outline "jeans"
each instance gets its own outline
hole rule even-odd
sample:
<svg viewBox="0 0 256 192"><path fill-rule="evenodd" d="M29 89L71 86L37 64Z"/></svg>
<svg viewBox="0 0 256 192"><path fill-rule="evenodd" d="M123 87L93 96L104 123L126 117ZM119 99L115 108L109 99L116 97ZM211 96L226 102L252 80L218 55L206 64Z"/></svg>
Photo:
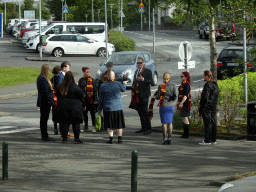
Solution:
<svg viewBox="0 0 256 192"><path fill-rule="evenodd" d="M41 134L42 138L48 138L47 125L47 124L49 117L51 107L51 103L45 103L47 104L42 104L40 108L40 126Z"/></svg>
<svg viewBox="0 0 256 192"><path fill-rule="evenodd" d="M202 113L203 120L204 124L205 132L205 142L207 143L212 142L216 142L217 132L217 121L216 111L208 110L203 110Z"/></svg>

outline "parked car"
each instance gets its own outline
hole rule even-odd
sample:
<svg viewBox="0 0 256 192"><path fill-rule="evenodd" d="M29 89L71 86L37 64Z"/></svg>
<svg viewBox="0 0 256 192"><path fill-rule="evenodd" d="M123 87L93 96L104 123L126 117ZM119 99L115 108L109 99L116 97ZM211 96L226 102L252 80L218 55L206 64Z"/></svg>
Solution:
<svg viewBox="0 0 256 192"><path fill-rule="evenodd" d="M207 20L206 22L202 22L199 26L198 30L199 38L201 39L203 36L206 40L209 36L209 25Z"/></svg>
<svg viewBox="0 0 256 192"><path fill-rule="evenodd" d="M231 46L224 48L220 53L217 59L217 75L219 79L221 79L223 75L221 72L222 72L225 70L226 70L225 74L228 76L233 76L243 72L243 66L239 64L239 62L235 60L238 59L242 59L242 61L244 57L243 46ZM248 52L254 47L249 46L248 48L247 46L247 66L250 71L255 72L256 70L254 69L256 69L253 63L256 61L256 59ZM235 69L240 69L240 72L235 73Z"/></svg>
<svg viewBox="0 0 256 192"><path fill-rule="evenodd" d="M77 34L73 34L67 33L69 34L52 34L47 36L45 45L43 45L42 49L44 53L52 54L55 57L60 57L65 54L81 54L96 55L100 57L105 57L106 55L106 43L101 41L94 40L90 38L85 35ZM114 44L108 43L108 54L111 55L115 50Z"/></svg>
<svg viewBox="0 0 256 192"><path fill-rule="evenodd" d="M103 63L100 64L100 67L97 72L95 78L97 82L100 80L100 75L106 71L106 63L108 62L112 62L114 66L114 69L113 69L116 74L116 79L123 78L123 77L127 72L128 74L128 81L127 86L130 87L132 86L134 74L136 70L137 66L137 61L138 57L143 57L146 68L150 69L152 73L153 82L152 84L153 86L157 85L158 77L158 73L156 68L156 64L151 55L149 52L139 51L125 51L121 52L116 52L111 55L108 60L107 60Z"/></svg>
<svg viewBox="0 0 256 192"><path fill-rule="evenodd" d="M256 190L256 176L249 176L251 177L246 177L241 179L229 182L221 186L221 189L220 187L219 192L255 192Z"/></svg>
<svg viewBox="0 0 256 192"><path fill-rule="evenodd" d="M234 24L230 22L221 21L217 23L215 27L216 33L216 41L220 41L218 40L225 38L228 40L231 39L235 39L236 35L236 29Z"/></svg>
<svg viewBox="0 0 256 192"><path fill-rule="evenodd" d="M24 34L29 31L39 31L39 24L36 24L32 26L33 27L22 29L20 31L20 36L19 34L20 38L23 38ZM45 28L47 25L41 25L41 30Z"/></svg>

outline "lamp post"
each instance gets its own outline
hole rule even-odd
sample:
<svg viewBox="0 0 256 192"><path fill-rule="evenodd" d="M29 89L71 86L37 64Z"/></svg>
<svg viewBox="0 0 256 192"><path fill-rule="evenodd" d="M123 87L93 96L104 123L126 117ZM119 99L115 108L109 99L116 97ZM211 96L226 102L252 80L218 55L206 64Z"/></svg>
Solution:
<svg viewBox="0 0 256 192"><path fill-rule="evenodd" d="M92 22L94 22L94 17L93 4L93 0L92 1Z"/></svg>
<svg viewBox="0 0 256 192"><path fill-rule="evenodd" d="M112 15L112 9L114 4L108 4L110 5L111 13L111 30L113 28L113 24Z"/></svg>
<svg viewBox="0 0 256 192"><path fill-rule="evenodd" d="M101 9L97 9L98 11L98 22L100 22L100 18L99 14Z"/></svg>
<svg viewBox="0 0 256 192"><path fill-rule="evenodd" d="M64 0L60 0L62 1L62 22L63 20L63 6Z"/></svg>
<svg viewBox="0 0 256 192"><path fill-rule="evenodd" d="M86 18L86 23L87 21L88 14L85 14Z"/></svg>
<svg viewBox="0 0 256 192"><path fill-rule="evenodd" d="M105 32L106 46L106 59L108 59L108 34L107 19L107 4L106 0L104 1L105 7Z"/></svg>

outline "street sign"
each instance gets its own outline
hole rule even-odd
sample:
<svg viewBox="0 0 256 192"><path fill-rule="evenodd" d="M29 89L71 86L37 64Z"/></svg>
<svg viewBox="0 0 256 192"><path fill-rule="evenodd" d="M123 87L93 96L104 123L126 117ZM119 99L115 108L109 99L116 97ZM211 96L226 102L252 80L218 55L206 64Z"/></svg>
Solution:
<svg viewBox="0 0 256 192"><path fill-rule="evenodd" d="M124 13L120 11L118 15L119 19L121 17L125 17Z"/></svg>
<svg viewBox="0 0 256 192"><path fill-rule="evenodd" d="M140 1L139 7L145 7L143 3L141 2Z"/></svg>
<svg viewBox="0 0 256 192"><path fill-rule="evenodd" d="M195 61L188 61L188 68L195 68ZM178 69L185 69L185 63L183 62L178 62Z"/></svg>
<svg viewBox="0 0 256 192"><path fill-rule="evenodd" d="M63 13L68 13L68 8L63 8Z"/></svg>
<svg viewBox="0 0 256 192"><path fill-rule="evenodd" d="M3 38L3 13L0 13L0 38Z"/></svg>
<svg viewBox="0 0 256 192"><path fill-rule="evenodd" d="M190 60L192 56L192 48L191 44L187 41L185 41L181 43L179 47L179 56L182 61L184 61L185 57L184 43L185 44L187 45L187 60Z"/></svg>
<svg viewBox="0 0 256 192"><path fill-rule="evenodd" d="M139 7L139 11L140 13L144 13L144 7Z"/></svg>

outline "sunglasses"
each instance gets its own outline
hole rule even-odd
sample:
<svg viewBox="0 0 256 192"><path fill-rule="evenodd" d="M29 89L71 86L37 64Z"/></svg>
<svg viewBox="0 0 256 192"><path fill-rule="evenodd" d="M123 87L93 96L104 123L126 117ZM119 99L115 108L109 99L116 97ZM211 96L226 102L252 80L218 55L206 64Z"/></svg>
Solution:
<svg viewBox="0 0 256 192"><path fill-rule="evenodd" d="M185 76L180 76L181 78Z"/></svg>
<svg viewBox="0 0 256 192"><path fill-rule="evenodd" d="M143 64L143 62L137 62L137 64Z"/></svg>

